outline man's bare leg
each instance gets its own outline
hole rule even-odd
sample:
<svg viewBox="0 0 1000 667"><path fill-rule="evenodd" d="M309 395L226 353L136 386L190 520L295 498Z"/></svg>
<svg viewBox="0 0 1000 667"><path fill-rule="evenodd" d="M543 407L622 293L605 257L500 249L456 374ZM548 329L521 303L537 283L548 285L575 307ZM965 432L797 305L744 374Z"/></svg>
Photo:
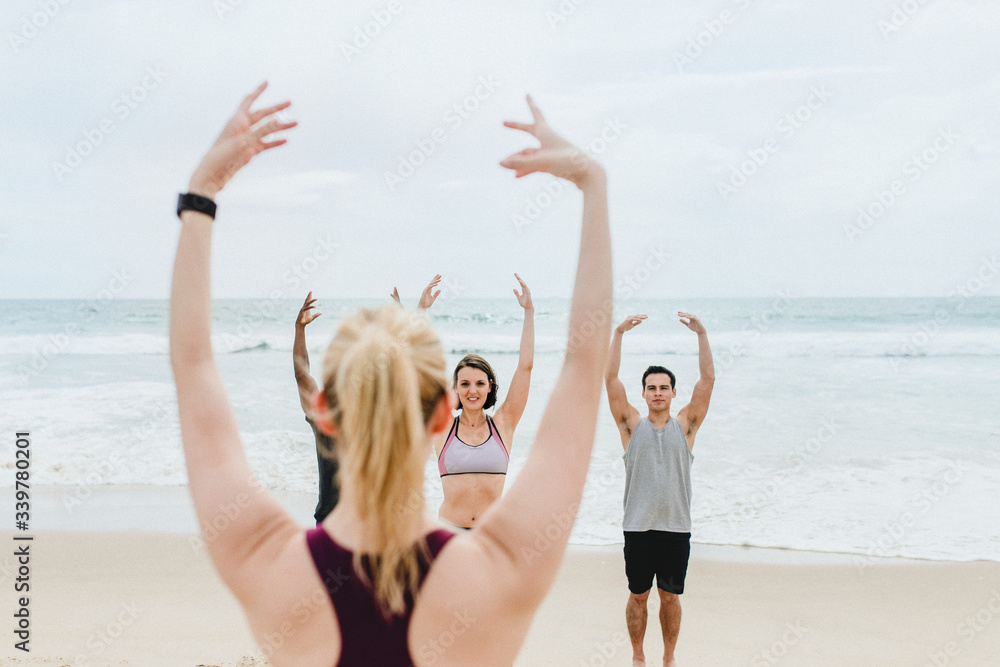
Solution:
<svg viewBox="0 0 1000 667"><path fill-rule="evenodd" d="M644 636L647 623L647 605L649 590L641 594L637 595L630 592L626 608L626 620L633 651L633 667L642 667L646 665L643 646Z"/></svg>
<svg viewBox="0 0 1000 667"><path fill-rule="evenodd" d="M660 599L659 617L662 631L664 647L664 654L663 663L664 667L676 667L676 662L674 658L674 651L678 638L681 619L681 606L678 595L666 592L657 588Z"/></svg>

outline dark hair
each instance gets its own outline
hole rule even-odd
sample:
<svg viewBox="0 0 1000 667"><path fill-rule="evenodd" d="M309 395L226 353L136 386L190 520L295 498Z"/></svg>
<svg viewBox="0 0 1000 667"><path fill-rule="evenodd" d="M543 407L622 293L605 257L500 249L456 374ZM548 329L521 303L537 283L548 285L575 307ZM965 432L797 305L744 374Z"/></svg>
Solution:
<svg viewBox="0 0 1000 667"><path fill-rule="evenodd" d="M458 375L460 369L467 367L483 371L487 375L490 385L490 391L483 405L484 410L493 407L496 403L498 391L498 386L495 374L488 362L481 356L474 354L468 354L459 362L455 369L453 377L453 388L457 387ZM463 409L459 401L459 410Z"/></svg>
<svg viewBox="0 0 1000 667"><path fill-rule="evenodd" d="M674 373L664 367L655 365L652 365L647 368L642 377L642 389L644 392L647 378L650 374L666 374L670 377L671 383L671 389L676 389L676 381Z"/></svg>

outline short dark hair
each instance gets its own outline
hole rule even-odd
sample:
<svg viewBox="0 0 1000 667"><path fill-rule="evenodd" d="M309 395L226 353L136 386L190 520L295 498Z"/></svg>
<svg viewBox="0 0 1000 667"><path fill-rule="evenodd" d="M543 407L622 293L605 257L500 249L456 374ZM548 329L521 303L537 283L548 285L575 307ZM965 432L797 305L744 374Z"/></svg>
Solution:
<svg viewBox="0 0 1000 667"><path fill-rule="evenodd" d="M474 354L468 354L459 362L455 369L453 377L453 387L457 387L458 374L460 369L467 367L483 371L487 375L490 385L489 393L483 404L483 410L488 409L495 405L497 399L498 389L498 385L494 371L486 360L481 356ZM459 401L459 410L463 409Z"/></svg>
<svg viewBox="0 0 1000 667"><path fill-rule="evenodd" d="M670 377L671 383L671 389L676 389L676 381L674 373L664 367L656 365L652 365L647 368L642 377L642 389L644 392L647 378L650 374L666 374Z"/></svg>

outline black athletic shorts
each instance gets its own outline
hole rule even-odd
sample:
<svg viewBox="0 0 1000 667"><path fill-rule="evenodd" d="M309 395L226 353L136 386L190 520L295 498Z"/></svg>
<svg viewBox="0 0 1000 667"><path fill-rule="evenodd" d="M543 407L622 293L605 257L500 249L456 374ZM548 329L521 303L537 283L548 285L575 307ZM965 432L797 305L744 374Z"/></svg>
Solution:
<svg viewBox="0 0 1000 667"><path fill-rule="evenodd" d="M624 532L624 548L625 566L629 590L634 594L641 594L651 590L654 574L656 577L657 587L663 591L679 595L683 593L690 550L690 533L679 533L651 530L643 532Z"/></svg>

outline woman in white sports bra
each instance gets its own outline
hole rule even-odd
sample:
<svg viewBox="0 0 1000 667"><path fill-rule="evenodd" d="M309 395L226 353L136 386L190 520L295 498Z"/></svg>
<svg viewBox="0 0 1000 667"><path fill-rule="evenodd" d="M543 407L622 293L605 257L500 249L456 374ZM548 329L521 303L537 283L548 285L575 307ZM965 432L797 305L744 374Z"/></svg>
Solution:
<svg viewBox="0 0 1000 667"><path fill-rule="evenodd" d="M504 486L511 444L515 429L523 413L528 395L533 358L534 336L533 307L529 288L519 276L514 274L522 289L513 292L525 313L520 344L518 365L513 375L506 398L491 418L485 411L496 403L498 391L496 376L489 364L479 355L469 354L458 363L453 376L453 386L460 403L460 411L444 440L434 444L445 497L438 514L444 521L463 528L472 528L488 507L500 497Z"/></svg>

